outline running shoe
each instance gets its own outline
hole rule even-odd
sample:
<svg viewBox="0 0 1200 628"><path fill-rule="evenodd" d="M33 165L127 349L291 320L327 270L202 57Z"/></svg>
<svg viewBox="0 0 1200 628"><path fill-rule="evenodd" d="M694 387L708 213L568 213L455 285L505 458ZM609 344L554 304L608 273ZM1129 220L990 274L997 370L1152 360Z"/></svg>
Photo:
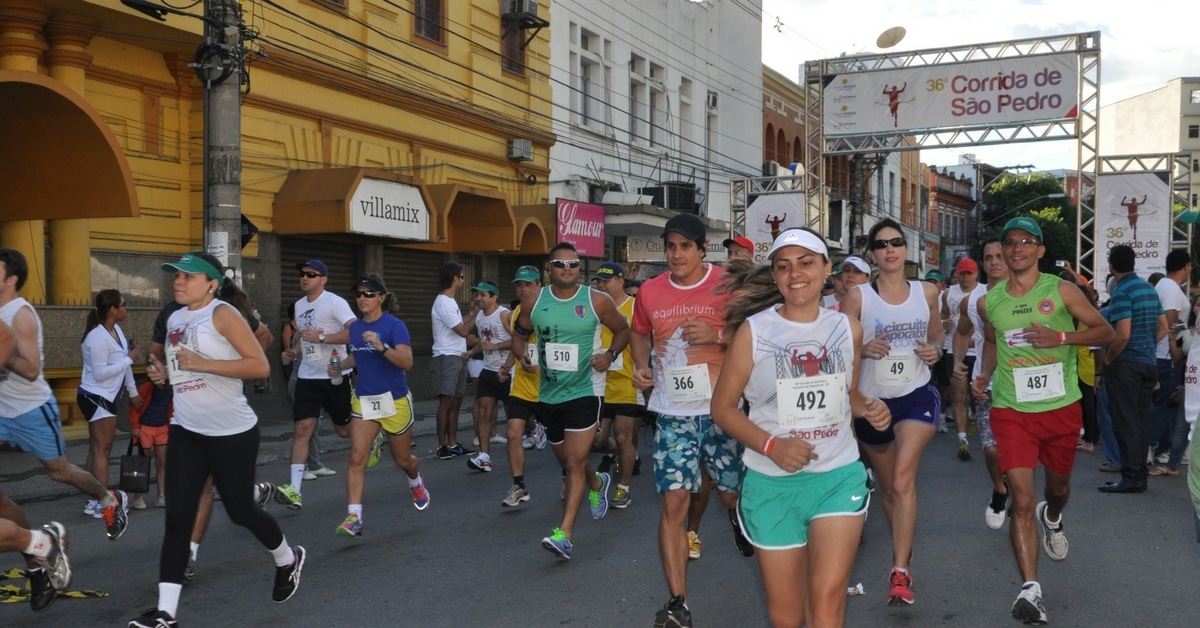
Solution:
<svg viewBox="0 0 1200 628"><path fill-rule="evenodd" d="M471 455L475 453L474 451L465 449L459 443L453 446L448 448L448 451L455 456Z"/></svg>
<svg viewBox="0 0 1200 628"><path fill-rule="evenodd" d="M688 546L689 560L695 560L701 557L702 543L696 532L689 530L687 533Z"/></svg>
<svg viewBox="0 0 1200 628"><path fill-rule="evenodd" d="M915 602L911 591L911 583L912 579L910 574L903 572L896 568L893 568L890 574L890 591L888 601L888 605L897 606L903 604L911 605Z"/></svg>
<svg viewBox="0 0 1200 628"><path fill-rule="evenodd" d="M103 518L102 508L99 505L98 501L94 500L89 500L85 506L84 514L98 519Z"/></svg>
<svg viewBox="0 0 1200 628"><path fill-rule="evenodd" d="M469 468L482 472L492 472L492 464L489 455L483 452L481 452L468 459L467 464Z"/></svg>
<svg viewBox="0 0 1200 628"><path fill-rule="evenodd" d="M186 584L192 582L196 576L195 557L190 555L188 561L183 577L183 583Z"/></svg>
<svg viewBox="0 0 1200 628"><path fill-rule="evenodd" d="M985 508L985 523L991 529L998 530L1003 527L1006 516L1006 511L1008 495L993 490L992 500L988 507Z"/></svg>
<svg viewBox="0 0 1200 628"><path fill-rule="evenodd" d="M532 437L532 433L527 429L522 437L522 448L525 450L530 450L534 448L534 443Z"/></svg>
<svg viewBox="0 0 1200 628"><path fill-rule="evenodd" d="M1060 514L1060 520L1057 526L1052 527L1048 522L1046 516L1048 508L1048 503L1044 501L1038 504L1036 508L1036 515L1043 531L1042 540L1042 546L1049 557L1054 560L1063 560L1067 557L1069 546L1068 541L1065 535L1064 527Z"/></svg>
<svg viewBox="0 0 1200 628"><path fill-rule="evenodd" d="M425 486L422 479L416 486L410 486L410 490L415 508L420 511L424 511L430 504L430 495Z"/></svg>
<svg viewBox="0 0 1200 628"><path fill-rule="evenodd" d="M160 494L157 498L156 505L157 508L165 508L166 503L165 502L165 496Z"/></svg>
<svg viewBox="0 0 1200 628"><path fill-rule="evenodd" d="M142 495L136 493L131 505L132 509L137 510L145 510L147 506Z"/></svg>
<svg viewBox="0 0 1200 628"><path fill-rule="evenodd" d="M535 421L535 426L533 434L533 441L536 449L541 450L545 448L547 444L547 436L543 425L539 422Z"/></svg>
<svg viewBox="0 0 1200 628"><path fill-rule="evenodd" d="M754 555L755 551L754 547L745 536L740 525L735 507L727 510L733 532L733 536L737 550L745 557L750 557Z"/></svg>
<svg viewBox="0 0 1200 628"><path fill-rule="evenodd" d="M308 480L323 477L333 476L337 474L336 471L326 466L324 466L311 470L307 470L303 479ZM314 477L309 478L310 475Z"/></svg>
<svg viewBox="0 0 1200 628"><path fill-rule="evenodd" d="M493 444L507 444L507 439L505 435L495 434L490 438L489 442Z"/></svg>
<svg viewBox="0 0 1200 628"><path fill-rule="evenodd" d="M448 446L442 446L437 449L436 456L438 458L444 460L452 459L454 454L453 454Z"/></svg>
<svg viewBox="0 0 1200 628"><path fill-rule="evenodd" d="M653 624L655 628L690 628L692 624L690 611L686 605L684 599L684 595L673 596L663 607L663 608L657 611Z"/></svg>
<svg viewBox="0 0 1200 628"><path fill-rule="evenodd" d="M603 473L608 473L613 469L615 461L615 456L608 454L604 454L596 468L597 471Z"/></svg>
<svg viewBox="0 0 1200 628"><path fill-rule="evenodd" d="M357 514L351 512L344 520L341 524L337 526L336 531L337 536L353 538L362 538L362 534L363 524Z"/></svg>
<svg viewBox="0 0 1200 628"><path fill-rule="evenodd" d="M51 586L57 590L62 590L69 586L72 576L72 571L70 563L65 551L67 544L67 537L65 527L58 522L53 521L48 524L42 526L41 531L50 538L50 547L47 554L44 558L35 558L35 562L44 568L48 577Z"/></svg>
<svg viewBox="0 0 1200 628"><path fill-rule="evenodd" d="M1048 623L1045 607L1041 595L1040 584L1033 582L1023 586L1012 607L1011 613L1014 618L1022 620L1025 624L1036 625L1042 625Z"/></svg>
<svg viewBox="0 0 1200 628"><path fill-rule="evenodd" d="M478 436L475 436L472 442L474 447L479 447L480 443Z"/></svg>
<svg viewBox="0 0 1200 628"><path fill-rule="evenodd" d="M118 539L125 533L128 523L128 497L124 491L109 491L115 500L115 505L102 509L102 515L105 520L107 528L107 535L109 539L114 541Z"/></svg>
<svg viewBox="0 0 1200 628"><path fill-rule="evenodd" d="M291 510L302 510L302 497L300 492L291 484L276 487L274 493L274 500L278 503L285 506Z"/></svg>
<svg viewBox="0 0 1200 628"><path fill-rule="evenodd" d="M285 602L293 596L299 586L301 573L305 558L305 551L303 547L297 545L292 548L295 556L293 564L281 567L276 567L276 572L272 598L277 603Z"/></svg>
<svg viewBox="0 0 1200 628"><path fill-rule="evenodd" d="M570 560L573 546L571 542L566 536L560 528L554 528L552 535L542 539L542 546L559 557L565 560Z"/></svg>
<svg viewBox="0 0 1200 628"><path fill-rule="evenodd" d="M174 628L178 625L177 620L165 611L155 608L151 608L127 624L129 628Z"/></svg>
<svg viewBox="0 0 1200 628"><path fill-rule="evenodd" d="M630 505L632 500L629 491L625 488L618 486L615 490L611 502L611 507L619 509L625 509Z"/></svg>
<svg viewBox="0 0 1200 628"><path fill-rule="evenodd" d="M957 452L957 456L960 461L970 461L972 458L969 442L964 439L960 439L959 442Z"/></svg>
<svg viewBox="0 0 1200 628"><path fill-rule="evenodd" d="M276 490L275 486L269 482L257 482L256 487L259 496L254 500L260 509L265 509L268 503L274 498Z"/></svg>
<svg viewBox="0 0 1200 628"><path fill-rule="evenodd" d="M381 455L383 446L386 440L383 429L380 429L373 442L366 464L366 468L373 468L379 462Z"/></svg>
<svg viewBox="0 0 1200 628"><path fill-rule="evenodd" d="M588 498L591 515L595 520L602 519L608 511L609 503L607 492L611 482L611 477L606 473L598 473L595 475L600 479L601 485L600 490L589 490Z"/></svg>
<svg viewBox="0 0 1200 628"><path fill-rule="evenodd" d="M517 507L521 502L528 501L530 497L526 488L514 483L508 492L507 496L502 502L502 506L509 507Z"/></svg>

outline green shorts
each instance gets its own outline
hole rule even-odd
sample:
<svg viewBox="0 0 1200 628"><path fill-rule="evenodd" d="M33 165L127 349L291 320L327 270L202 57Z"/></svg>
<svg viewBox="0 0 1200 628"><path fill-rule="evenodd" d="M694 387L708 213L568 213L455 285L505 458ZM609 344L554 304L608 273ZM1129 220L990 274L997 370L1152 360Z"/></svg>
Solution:
<svg viewBox="0 0 1200 628"><path fill-rule="evenodd" d="M862 462L857 461L841 468L822 473L801 472L785 476L770 476L751 470L747 470L738 507L738 515L743 532L755 547L766 550L779 550L799 548L807 545L809 524L814 519L822 517L865 515L869 504L869 492L866 486L867 475Z"/></svg>

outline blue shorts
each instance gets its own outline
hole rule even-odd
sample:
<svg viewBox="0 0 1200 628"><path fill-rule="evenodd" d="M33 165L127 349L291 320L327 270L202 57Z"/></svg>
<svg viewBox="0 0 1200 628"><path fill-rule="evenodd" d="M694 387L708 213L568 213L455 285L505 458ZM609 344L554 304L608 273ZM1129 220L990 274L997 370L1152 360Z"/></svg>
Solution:
<svg viewBox="0 0 1200 628"><path fill-rule="evenodd" d="M24 450L33 453L39 460L48 461L65 455L65 442L62 436L60 420L56 401L52 400L22 415L12 418L0 418L0 440L17 444Z"/></svg>
<svg viewBox="0 0 1200 628"><path fill-rule="evenodd" d="M737 509L740 525L748 540L756 547L767 550L783 550L807 546L809 526L812 520L823 517L852 516L865 516L870 501L865 468L859 460L837 469L820 473L801 472L783 476L769 476L751 470L747 473Z"/></svg>
<svg viewBox="0 0 1200 628"><path fill-rule="evenodd" d="M895 441L894 425L902 421L916 421L933 427L937 425L941 411L941 403L940 394L934 384L928 384L902 396L883 400L891 412L891 423L885 431L878 431L863 417L854 417L853 424L855 434L860 443L867 446L885 446Z"/></svg>
<svg viewBox="0 0 1200 628"><path fill-rule="evenodd" d="M743 445L723 432L712 420L711 415L685 416L658 415L657 422L658 427L653 446L653 456L656 487L659 494L674 490L686 490L697 493L702 489L701 458L719 490L732 493L740 492L745 470L742 460Z"/></svg>

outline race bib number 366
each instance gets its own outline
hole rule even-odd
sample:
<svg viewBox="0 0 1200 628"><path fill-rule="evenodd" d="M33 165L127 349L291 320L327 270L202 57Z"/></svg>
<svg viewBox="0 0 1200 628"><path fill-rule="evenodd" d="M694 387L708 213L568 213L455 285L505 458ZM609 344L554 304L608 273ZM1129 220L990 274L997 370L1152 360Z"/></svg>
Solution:
<svg viewBox="0 0 1200 628"><path fill-rule="evenodd" d="M664 376L668 399L675 403L699 401L705 401L711 398L711 390L708 364L698 364L690 366L666 369Z"/></svg>

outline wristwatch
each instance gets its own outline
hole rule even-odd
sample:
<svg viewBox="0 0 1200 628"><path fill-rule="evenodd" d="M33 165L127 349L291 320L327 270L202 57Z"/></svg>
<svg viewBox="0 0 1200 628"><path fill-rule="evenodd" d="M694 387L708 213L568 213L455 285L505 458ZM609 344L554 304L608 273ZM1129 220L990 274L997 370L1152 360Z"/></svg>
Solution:
<svg viewBox="0 0 1200 628"><path fill-rule="evenodd" d="M324 333L319 333L318 336L318 342L320 343L324 343L326 337Z"/></svg>
<svg viewBox="0 0 1200 628"><path fill-rule="evenodd" d="M609 354L612 361L615 362L617 358L617 353L615 352L610 348L605 352Z"/></svg>
<svg viewBox="0 0 1200 628"><path fill-rule="evenodd" d="M391 345L387 343L382 343L383 348L381 352L381 353L385 353L393 347Z"/></svg>

